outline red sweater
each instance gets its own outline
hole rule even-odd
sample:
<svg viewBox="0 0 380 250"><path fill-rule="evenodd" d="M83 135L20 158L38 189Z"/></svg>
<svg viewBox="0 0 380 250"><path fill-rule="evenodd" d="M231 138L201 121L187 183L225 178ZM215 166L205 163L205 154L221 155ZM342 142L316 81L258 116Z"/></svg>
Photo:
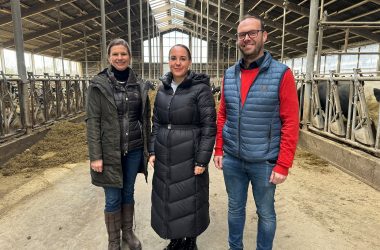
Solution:
<svg viewBox="0 0 380 250"><path fill-rule="evenodd" d="M298 140L299 125L298 110L299 108L295 81L294 76L289 68L284 74L280 84L279 96L280 104L280 118L282 123L281 132L280 150L276 164L273 171L287 176L289 169L292 165ZM223 156L223 141L222 132L226 119L226 108L224 95L222 87L221 97L217 121L217 130L215 150L214 156ZM241 69L241 103L243 106L250 88L259 72L259 68L252 69Z"/></svg>

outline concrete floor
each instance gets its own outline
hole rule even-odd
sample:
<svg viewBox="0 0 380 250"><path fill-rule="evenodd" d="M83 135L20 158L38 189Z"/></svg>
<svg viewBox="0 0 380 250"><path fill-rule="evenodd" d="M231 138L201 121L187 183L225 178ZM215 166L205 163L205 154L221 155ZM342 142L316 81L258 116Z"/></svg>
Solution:
<svg viewBox="0 0 380 250"><path fill-rule="evenodd" d="M292 250L297 249L345 250L350 249L380 249L380 240L378 236L380 229L380 193L350 176L330 166L327 171L316 171L299 166L305 162L301 159L296 161L295 166L287 181L278 187L276 202L278 223L274 249ZM103 217L104 195L102 189L91 185L88 170L88 163L78 163L69 167L47 170L39 180L45 184L37 185L36 192L29 192L27 197L14 204L2 204L5 208L0 216L0 250L15 249L107 249L106 233ZM198 239L199 250L213 250L228 249L227 240L227 201L222 172L210 165L210 205L211 223L208 229ZM150 226L150 198L152 169L149 180L146 184L142 175L138 177L136 189L136 233L142 241L143 249L148 250L163 249L169 242L158 237ZM247 219L244 239L245 249L255 249L255 239L257 218L251 197L247 205ZM0 198L3 202L9 196ZM17 197L17 189L12 195Z"/></svg>

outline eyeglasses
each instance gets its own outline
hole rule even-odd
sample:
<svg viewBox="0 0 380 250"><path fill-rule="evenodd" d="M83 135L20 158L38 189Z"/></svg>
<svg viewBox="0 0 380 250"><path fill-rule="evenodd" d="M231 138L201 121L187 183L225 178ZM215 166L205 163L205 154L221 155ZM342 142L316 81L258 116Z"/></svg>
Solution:
<svg viewBox="0 0 380 250"><path fill-rule="evenodd" d="M237 36L239 40L242 40L246 38L246 36L247 34L249 38L253 39L257 37L260 31L264 32L263 31L265 30L250 30L252 31L237 33Z"/></svg>

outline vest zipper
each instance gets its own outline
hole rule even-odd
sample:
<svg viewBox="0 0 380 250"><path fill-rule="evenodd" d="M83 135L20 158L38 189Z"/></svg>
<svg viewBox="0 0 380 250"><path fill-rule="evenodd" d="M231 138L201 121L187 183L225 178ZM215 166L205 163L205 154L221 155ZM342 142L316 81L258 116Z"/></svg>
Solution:
<svg viewBox="0 0 380 250"><path fill-rule="evenodd" d="M239 97L239 108L238 123L238 139L237 137L238 143L238 158L240 158L241 149L240 142L240 129L241 125L240 127L241 119L241 111L242 113L241 101Z"/></svg>
<svg viewBox="0 0 380 250"><path fill-rule="evenodd" d="M266 152L268 153L270 149L271 142L272 132L272 126L273 120L269 126L268 139L267 149Z"/></svg>

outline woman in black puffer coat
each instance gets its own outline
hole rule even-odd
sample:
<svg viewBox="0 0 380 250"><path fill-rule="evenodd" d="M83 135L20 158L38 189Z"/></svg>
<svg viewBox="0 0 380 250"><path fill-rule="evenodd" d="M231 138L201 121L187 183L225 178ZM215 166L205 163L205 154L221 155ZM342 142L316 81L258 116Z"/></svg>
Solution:
<svg viewBox="0 0 380 250"><path fill-rule="evenodd" d="M209 77L204 74L198 74L189 70L191 63L191 55L189 49L183 45L174 45L169 52L169 61L170 71L161 79L163 84L159 87L154 106L153 126L149 148L150 156L149 161L154 167L152 198L151 225L160 237L171 240L169 244L165 249L196 249L196 237L206 230L209 224L209 181L208 164L212 154L216 131L216 115L214 99L210 88Z"/></svg>

